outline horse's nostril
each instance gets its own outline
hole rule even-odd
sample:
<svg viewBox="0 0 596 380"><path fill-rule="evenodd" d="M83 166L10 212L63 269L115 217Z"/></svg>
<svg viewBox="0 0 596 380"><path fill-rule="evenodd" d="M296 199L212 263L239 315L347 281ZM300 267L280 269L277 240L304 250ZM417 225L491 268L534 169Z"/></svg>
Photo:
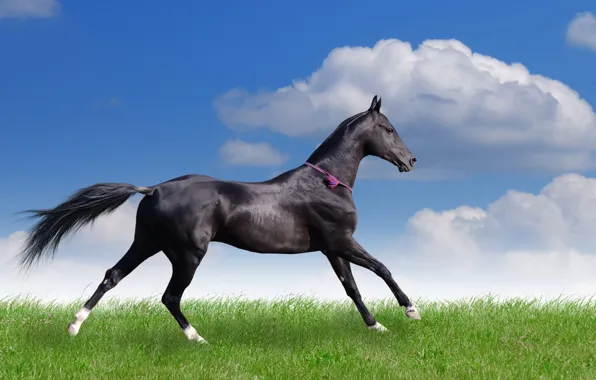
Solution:
<svg viewBox="0 0 596 380"><path fill-rule="evenodd" d="M410 165L413 166L414 166L414 165L417 161L416 157L412 157L410 160Z"/></svg>

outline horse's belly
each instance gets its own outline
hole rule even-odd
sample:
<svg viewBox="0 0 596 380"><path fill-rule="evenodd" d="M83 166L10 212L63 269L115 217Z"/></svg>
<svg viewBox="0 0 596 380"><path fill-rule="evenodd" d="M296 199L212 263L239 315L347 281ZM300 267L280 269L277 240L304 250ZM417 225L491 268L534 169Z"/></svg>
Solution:
<svg viewBox="0 0 596 380"><path fill-rule="evenodd" d="M288 216L284 217L283 213L256 214L256 213L239 213L229 220L218 232L214 240L234 246L238 248L250 251L262 253L297 253L308 252L310 245L310 240L308 229L294 217Z"/></svg>

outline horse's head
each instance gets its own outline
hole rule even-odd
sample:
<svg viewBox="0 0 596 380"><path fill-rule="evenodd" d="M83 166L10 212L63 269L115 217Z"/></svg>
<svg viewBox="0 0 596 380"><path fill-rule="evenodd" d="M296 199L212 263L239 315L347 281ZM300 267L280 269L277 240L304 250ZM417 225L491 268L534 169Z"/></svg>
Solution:
<svg viewBox="0 0 596 380"><path fill-rule="evenodd" d="M400 172L407 172L412 170L417 160L415 156L410 151L386 116L380 112L381 103L381 99L375 95L367 112L367 117L360 118L359 125L356 127L359 131L358 135L364 140L364 151L365 155L372 155L383 159L397 166Z"/></svg>

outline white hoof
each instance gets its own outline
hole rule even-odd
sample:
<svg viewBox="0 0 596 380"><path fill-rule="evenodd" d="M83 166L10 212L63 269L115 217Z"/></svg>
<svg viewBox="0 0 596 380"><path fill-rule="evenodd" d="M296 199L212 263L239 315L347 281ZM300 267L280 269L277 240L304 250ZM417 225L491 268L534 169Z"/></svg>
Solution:
<svg viewBox="0 0 596 380"><path fill-rule="evenodd" d="M92 310L86 309L88 308L82 307L75 315L75 321L69 324L68 329L69 334L72 336L76 336L78 333L82 324L88 317L91 311Z"/></svg>
<svg viewBox="0 0 596 380"><path fill-rule="evenodd" d="M183 330L186 336L189 341L195 341L203 344L207 344L208 342L198 334L198 333L193 327L189 325L186 329Z"/></svg>
<svg viewBox="0 0 596 380"><path fill-rule="evenodd" d="M68 332L71 336L75 336L78 334L80 327L81 326L75 323L70 323L68 326Z"/></svg>
<svg viewBox="0 0 596 380"><path fill-rule="evenodd" d="M375 330L381 332L386 332L390 331L381 324L377 322L373 325L368 327L369 330Z"/></svg>
<svg viewBox="0 0 596 380"><path fill-rule="evenodd" d="M405 314L408 318L416 320L420 320L421 318L420 314L416 308L417 307L411 306L407 308L406 307Z"/></svg>

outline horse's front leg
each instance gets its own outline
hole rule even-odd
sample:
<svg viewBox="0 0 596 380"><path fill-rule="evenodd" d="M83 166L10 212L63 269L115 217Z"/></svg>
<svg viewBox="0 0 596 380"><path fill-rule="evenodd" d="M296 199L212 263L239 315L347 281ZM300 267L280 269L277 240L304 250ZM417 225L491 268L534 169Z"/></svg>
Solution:
<svg viewBox="0 0 596 380"><path fill-rule="evenodd" d="M362 317L365 323L369 329L383 332L388 330L384 326L377 322L375 318L371 314L363 301L357 285L352 273L349 262L336 255L331 251L323 251L344 288L347 295L351 298Z"/></svg>
<svg viewBox="0 0 596 380"><path fill-rule="evenodd" d="M409 318L417 320L421 319L419 312L411 302L406 294L400 288L393 278L391 273L385 265L366 251L353 237L349 236L339 244L342 249L334 249L338 256L354 264L365 268L371 271L384 280L394 295L400 306L405 307L405 315Z"/></svg>

